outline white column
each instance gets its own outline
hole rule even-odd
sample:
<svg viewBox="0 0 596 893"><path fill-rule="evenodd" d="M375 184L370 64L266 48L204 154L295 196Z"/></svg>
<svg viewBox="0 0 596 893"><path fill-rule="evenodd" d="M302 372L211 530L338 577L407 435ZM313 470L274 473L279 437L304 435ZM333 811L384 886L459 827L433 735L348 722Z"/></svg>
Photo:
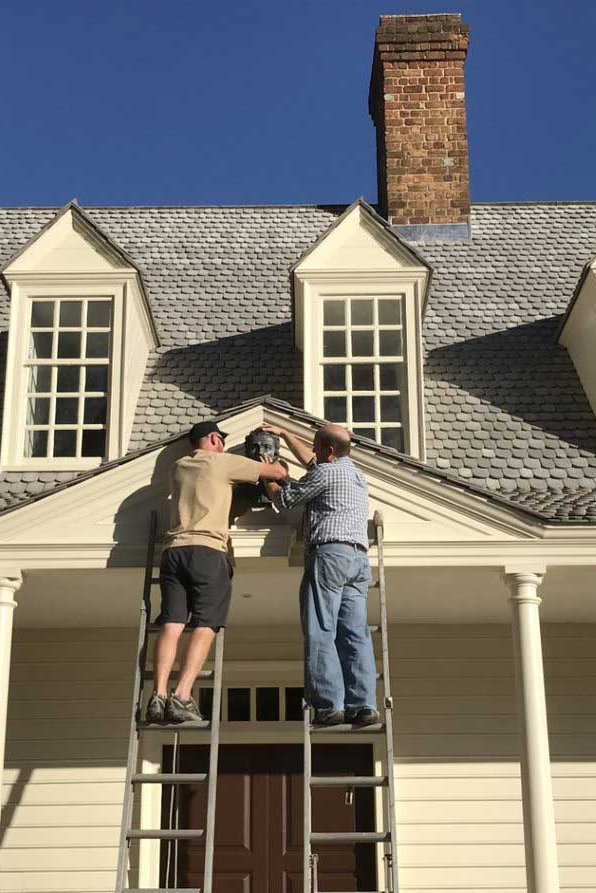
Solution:
<svg viewBox="0 0 596 893"><path fill-rule="evenodd" d="M558 866L544 680L539 613L540 598L537 592L543 575L530 572L506 573L506 579L510 586L518 703L522 747L521 770L527 886L528 893L559 893Z"/></svg>
<svg viewBox="0 0 596 893"><path fill-rule="evenodd" d="M0 771L0 783L3 775L6 732L7 712L12 638L13 618L14 609L17 604L13 596L20 587L22 582L21 578L13 577L0 577Z"/></svg>

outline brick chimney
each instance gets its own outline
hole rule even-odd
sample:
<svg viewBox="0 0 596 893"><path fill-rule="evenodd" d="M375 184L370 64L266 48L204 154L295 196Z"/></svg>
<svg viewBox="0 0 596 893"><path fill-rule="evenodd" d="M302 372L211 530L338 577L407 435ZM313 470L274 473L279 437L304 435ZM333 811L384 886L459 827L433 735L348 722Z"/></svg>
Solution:
<svg viewBox="0 0 596 893"><path fill-rule="evenodd" d="M447 237L460 238L469 235L470 199L464 77L464 68L470 31L459 15L450 15L383 16L377 29L369 97L369 108L377 133L377 166L379 211L388 221L410 238Z"/></svg>

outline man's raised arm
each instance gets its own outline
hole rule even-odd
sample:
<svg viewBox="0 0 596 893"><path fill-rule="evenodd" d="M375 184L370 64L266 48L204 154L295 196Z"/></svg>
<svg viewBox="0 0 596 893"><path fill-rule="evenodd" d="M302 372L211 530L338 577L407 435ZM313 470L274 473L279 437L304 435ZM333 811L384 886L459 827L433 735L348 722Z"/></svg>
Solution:
<svg viewBox="0 0 596 893"><path fill-rule="evenodd" d="M263 424L263 430L279 437L283 438L290 450L299 462L306 468L315 457L313 450L302 440L281 427L268 424Z"/></svg>

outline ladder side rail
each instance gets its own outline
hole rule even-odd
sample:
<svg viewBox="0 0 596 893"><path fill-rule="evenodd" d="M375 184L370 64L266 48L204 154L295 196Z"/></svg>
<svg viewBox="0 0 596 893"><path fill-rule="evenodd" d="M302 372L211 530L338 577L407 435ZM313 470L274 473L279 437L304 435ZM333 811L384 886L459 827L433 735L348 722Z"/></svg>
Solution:
<svg viewBox="0 0 596 893"><path fill-rule="evenodd" d="M205 861L204 868L203 889L202 893L212 893L213 883L213 869L215 838L215 822L220 728L224 640L225 628L221 627L216 635L215 656L215 668L212 708L208 779L208 795L206 829Z"/></svg>
<svg viewBox="0 0 596 893"><path fill-rule="evenodd" d="M311 844L312 822L311 786L312 768L312 757L310 731L310 708L305 698L302 705L303 712L304 757L303 776L303 893L311 893Z"/></svg>
<svg viewBox="0 0 596 893"><path fill-rule="evenodd" d="M393 705L391 691L386 590L384 559L384 536L383 519L381 513L376 510L373 519L375 530L375 537L377 546L382 657L382 674L384 705L387 771L388 786L387 795L387 820L389 827L390 841L392 893L398 893L397 835L396 822L396 801L394 768Z"/></svg>
<svg viewBox="0 0 596 893"><path fill-rule="evenodd" d="M153 510L150 516L149 535L147 549L142 602L141 606L130 722L129 731L129 740L123 802L116 881L116 893L121 893L125 888L129 849L127 835L131 823L134 792L132 777L136 768L139 740L137 725L146 659L148 634L147 629L150 610L151 580L152 580L157 524L157 513Z"/></svg>

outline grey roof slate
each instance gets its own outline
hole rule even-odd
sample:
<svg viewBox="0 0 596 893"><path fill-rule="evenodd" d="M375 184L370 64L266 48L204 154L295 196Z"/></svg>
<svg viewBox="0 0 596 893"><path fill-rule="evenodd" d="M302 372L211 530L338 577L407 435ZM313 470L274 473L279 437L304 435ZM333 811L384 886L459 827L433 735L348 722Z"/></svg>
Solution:
<svg viewBox="0 0 596 893"><path fill-rule="evenodd" d="M428 464L555 521L596 523L596 421L566 350L556 344L556 334L585 263L596 251L596 204L531 204L527 205L476 205L472 213L472 238L466 242L417 242L415 247L433 267L433 280L424 323L426 424ZM294 263L334 223L345 207L88 208L85 212L141 269L162 346L150 356L137 408L130 449L138 449L182 431L191 422L267 392L298 407L302 404L301 356L293 349L289 271ZM57 209L0 209L0 267L54 216ZM43 473L0 473L0 507L7 507L75 475ZM0 293L0 351L5 351L9 296Z"/></svg>

